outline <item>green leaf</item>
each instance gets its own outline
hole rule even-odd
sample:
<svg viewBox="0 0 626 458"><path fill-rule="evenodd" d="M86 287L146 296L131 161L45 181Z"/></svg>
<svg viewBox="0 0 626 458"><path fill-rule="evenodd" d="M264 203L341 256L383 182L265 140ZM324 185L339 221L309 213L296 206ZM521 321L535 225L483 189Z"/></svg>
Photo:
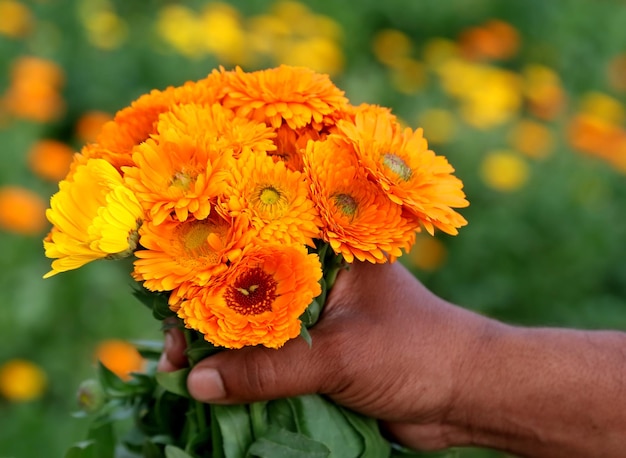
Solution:
<svg viewBox="0 0 626 458"><path fill-rule="evenodd" d="M265 434L251 445L248 451L248 457L269 458L325 458L330 456L330 451L325 445L302 434L289 431L285 429L274 426L270 426ZM345 455L336 455L342 458Z"/></svg>
<svg viewBox="0 0 626 458"><path fill-rule="evenodd" d="M160 447L157 444L150 440L146 440L143 444L141 455L144 458L163 458L163 454Z"/></svg>
<svg viewBox="0 0 626 458"><path fill-rule="evenodd" d="M166 293L152 292L144 288L135 286L134 288L133 294L139 301L150 309L156 319L160 321L164 319L176 315L169 307L168 301L170 296Z"/></svg>
<svg viewBox="0 0 626 458"><path fill-rule="evenodd" d="M168 391L177 395L189 398L190 396L187 387L187 377L190 371L189 367L171 372L157 372L155 377L159 385Z"/></svg>
<svg viewBox="0 0 626 458"><path fill-rule="evenodd" d="M245 405L211 405L211 409L214 414L214 418L218 425L222 440L223 449L225 458L244 458L253 440L250 415Z"/></svg>
<svg viewBox="0 0 626 458"><path fill-rule="evenodd" d="M137 349L143 358L154 360L158 360L162 354L164 345L162 341L146 340L138 339L140 340L132 340L131 342Z"/></svg>
<svg viewBox="0 0 626 458"><path fill-rule="evenodd" d="M171 445L166 445L165 450L165 457L168 458L193 458L192 456L188 454L183 450L175 446Z"/></svg>
<svg viewBox="0 0 626 458"><path fill-rule="evenodd" d="M107 394L112 395L118 395L126 391L126 387L124 381L100 362L98 362L98 375L102 386Z"/></svg>
<svg viewBox="0 0 626 458"><path fill-rule="evenodd" d="M86 440L75 444L68 450L64 456L64 458L94 458L94 442L91 440Z"/></svg>
<svg viewBox="0 0 626 458"><path fill-rule="evenodd" d="M191 365L194 365L198 362L225 349L221 347L217 347L211 343L203 339L198 339L188 344L188 345L185 351L185 354L189 360Z"/></svg>
<svg viewBox="0 0 626 458"><path fill-rule="evenodd" d="M305 341L308 344L309 348L312 347L312 338L306 326L302 322L300 329L300 337L302 337Z"/></svg>
<svg viewBox="0 0 626 458"><path fill-rule="evenodd" d="M364 440L342 413L343 408L319 395L307 395L287 399L295 413L295 420L299 432L312 439L322 443L330 450L333 456L345 458L352 457L359 457L363 453L365 446Z"/></svg>
<svg viewBox="0 0 626 458"><path fill-rule="evenodd" d="M109 422L90 428L88 432L88 439L93 441L93 458L113 458L115 453L115 445L116 441L112 423Z"/></svg>
<svg viewBox="0 0 626 458"><path fill-rule="evenodd" d="M368 418L350 410L340 407L340 411L352 426L361 436L364 442L364 449L361 458L378 458L389 457L391 452L391 444L381 435L377 421L371 418Z"/></svg>

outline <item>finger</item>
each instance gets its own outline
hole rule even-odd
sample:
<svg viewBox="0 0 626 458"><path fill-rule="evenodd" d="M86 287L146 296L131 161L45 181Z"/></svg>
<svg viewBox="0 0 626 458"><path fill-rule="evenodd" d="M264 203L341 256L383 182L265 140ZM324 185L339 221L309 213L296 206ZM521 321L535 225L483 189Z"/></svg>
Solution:
<svg viewBox="0 0 626 458"><path fill-rule="evenodd" d="M183 332L177 328L170 328L165 331L164 344L164 349L157 366L157 371L169 372L188 366L188 362L184 352L186 347L186 344Z"/></svg>
<svg viewBox="0 0 626 458"><path fill-rule="evenodd" d="M188 389L193 397L203 402L220 403L246 403L294 396L326 391L332 378L333 366L330 361L324 361L324 353L329 343L325 342L324 333L312 333L313 343L311 347L301 338L292 339L279 349L271 349L263 347L251 347L223 352L203 360L194 367L188 377Z"/></svg>

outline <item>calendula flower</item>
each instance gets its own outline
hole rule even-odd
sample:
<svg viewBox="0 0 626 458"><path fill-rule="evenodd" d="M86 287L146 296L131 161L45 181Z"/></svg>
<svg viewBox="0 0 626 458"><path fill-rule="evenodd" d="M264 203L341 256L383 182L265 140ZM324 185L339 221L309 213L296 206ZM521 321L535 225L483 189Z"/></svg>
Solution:
<svg viewBox="0 0 626 458"><path fill-rule="evenodd" d="M276 161L280 160L284 162L287 168L292 170L303 171L303 166L302 156L308 140L318 140L325 137L326 133L313 128L309 126L298 129L290 129L287 125L283 125L276 130L276 136L275 141L276 149L267 153Z"/></svg>
<svg viewBox="0 0 626 458"><path fill-rule="evenodd" d="M288 340L298 336L301 328L300 316L321 290L319 282L323 272L317 254L309 254L301 247L278 245L254 245L225 273L225 277L217 288L194 289L195 294L183 301L178 309L177 315L184 320L186 326L203 334L206 340L216 345L231 348L239 348L251 345L262 345L272 348L279 348Z"/></svg>
<svg viewBox="0 0 626 458"><path fill-rule="evenodd" d="M158 226L148 220L140 230L140 245L146 249L136 251L133 276L138 281L143 281L143 287L153 291L170 291L186 282L193 282L203 287L216 276L226 270L228 263L235 261L241 254L242 249L249 241L251 236L247 232L249 225L243 218L227 219L212 211L208 218L202 220L188 219L183 222L172 220L166 220Z"/></svg>
<svg viewBox="0 0 626 458"><path fill-rule="evenodd" d="M116 154L110 160L118 169L122 166L133 165L131 158L132 150L135 146L148 139L151 134L155 133L159 115L169 110L175 105L192 103L203 104L211 104L217 101L223 88L221 83L222 73L214 71L207 78L194 82L188 82L178 87L169 87L164 90L154 90L147 94L141 96L128 107L117 112L113 120L104 125L97 141L100 147Z"/></svg>
<svg viewBox="0 0 626 458"><path fill-rule="evenodd" d="M26 188L19 186L2 186L0 189L0 230L5 230L24 235L35 235L42 234L46 229L47 222L45 216L46 205L44 200L36 193Z"/></svg>
<svg viewBox="0 0 626 458"><path fill-rule="evenodd" d="M55 259L52 263L52 270L43 277L47 278L60 272L78 268L91 261L98 259L116 259L130 255L136 247L138 236L137 231L143 219L143 209L134 194L124 183L120 174L113 166L103 159L89 159L83 164L78 165L70 179L62 181L59 185L59 191L52 196L46 215L53 227L44 243L46 256Z"/></svg>
<svg viewBox="0 0 626 458"><path fill-rule="evenodd" d="M349 121L340 121L337 126L354 146L359 159L370 175L385 191L391 200L407 209L431 235L436 227L449 234L456 235L459 227L467 224L466 220L451 208L466 207L468 203L462 190L463 183L452 174L454 170L445 157L436 155L429 148L420 128L415 131L409 128L401 130L395 119L383 110L364 107L357 111L353 122Z"/></svg>
<svg viewBox="0 0 626 458"><path fill-rule="evenodd" d="M288 169L283 161L275 162L266 155L247 154L239 159L228 180L229 187L222 206L224 211L233 216L245 215L255 229L258 239L269 242L282 242L288 244L307 244L314 247L313 239L319 235L319 224L318 213L309 195L309 186L302 173Z"/></svg>
<svg viewBox="0 0 626 458"><path fill-rule="evenodd" d="M226 93L223 103L226 107L234 109L237 115L266 123L276 128L285 123L293 130L311 123L317 128L334 123L334 118L347 107L347 101L342 92L332 83L327 75L317 73L307 68L282 66L276 68L247 73L239 68L227 74Z"/></svg>
<svg viewBox="0 0 626 458"><path fill-rule="evenodd" d="M6 362L0 366L0 395L10 401L17 402L27 402L41 397L45 392L48 382L46 374L42 368L29 360L19 359L13 359Z"/></svg>
<svg viewBox="0 0 626 458"><path fill-rule="evenodd" d="M202 220L208 216L217 197L223 190L225 174L232 156L232 150L219 151L216 136L212 131L211 110L205 110L198 106L186 105L162 115L157 128L158 135L137 146L133 154L134 167L123 167L125 179L129 186L136 194L155 225L160 224L173 213L179 221L186 221L190 214L197 220ZM181 132L180 124L186 125L189 132Z"/></svg>
<svg viewBox="0 0 626 458"><path fill-rule="evenodd" d="M95 357L97 360L123 380L130 380L132 372L141 372L144 368L146 363L145 361L135 346L126 341L115 339L103 340L98 344L95 350Z"/></svg>
<svg viewBox="0 0 626 458"><path fill-rule="evenodd" d="M31 170L37 175L45 179L55 181L62 180L66 175L73 160L74 150L66 143L50 139L41 140L34 144L28 153L28 163Z"/></svg>
<svg viewBox="0 0 626 458"><path fill-rule="evenodd" d="M356 155L351 143L337 135L331 135L324 141L310 142L304 155L305 170L311 183L314 201L319 209L322 222L322 239L328 242L336 253L343 255L347 262L353 262L354 258L375 263L382 263L401 255L401 249L408 250L414 239L414 233L420 227L405 217L402 206L390 200L381 187L368 179L366 172L358 163Z"/></svg>

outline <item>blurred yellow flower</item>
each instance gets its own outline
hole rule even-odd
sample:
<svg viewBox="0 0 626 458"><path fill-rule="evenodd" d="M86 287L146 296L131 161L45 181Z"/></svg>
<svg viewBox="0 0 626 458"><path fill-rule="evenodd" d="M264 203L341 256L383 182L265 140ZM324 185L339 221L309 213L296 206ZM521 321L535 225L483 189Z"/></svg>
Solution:
<svg viewBox="0 0 626 458"><path fill-rule="evenodd" d="M44 179L56 182L62 180L67 174L73 159L74 150L67 144L56 140L46 139L35 143L28 153L28 163L31 170L37 175Z"/></svg>
<svg viewBox="0 0 626 458"><path fill-rule="evenodd" d="M543 120L553 120L563 112L566 102L566 93L562 86L561 80L558 74L553 70L545 66L537 64L532 64L525 67L523 71L524 89L524 94L527 101L527 106L530 113Z"/></svg>
<svg viewBox="0 0 626 458"><path fill-rule="evenodd" d="M0 188L0 229L1 229L24 235L37 235L42 233L46 227L45 212L45 202L39 195L27 189L16 186L5 186Z"/></svg>
<svg viewBox="0 0 626 458"><path fill-rule="evenodd" d="M179 4L169 4L159 10L158 17L156 24L157 33L163 40L177 51L188 57L200 57L205 51L204 45L198 38L202 33L201 26L196 13L187 7Z"/></svg>
<svg viewBox="0 0 626 458"><path fill-rule="evenodd" d="M20 2L12 0L0 0L0 35L4 35L13 38L19 38L28 34L32 27L33 20L31 12L27 6Z"/></svg>
<svg viewBox="0 0 626 458"><path fill-rule="evenodd" d="M315 71L331 75L339 73L343 69L344 63L343 52L336 42L324 37L311 37L304 39L295 41L289 46L281 48L276 52L276 61L290 65L308 67Z"/></svg>
<svg viewBox="0 0 626 458"><path fill-rule="evenodd" d="M438 71L448 60L457 58L459 53L458 46L453 40L437 37L429 40L425 43L422 54L424 61L428 67L436 71Z"/></svg>
<svg viewBox="0 0 626 458"><path fill-rule="evenodd" d="M137 231L143 218L143 210L135 195L126 187L119 172L109 163L102 159L89 159L83 164L78 165L70 179L62 181L59 185L59 191L52 196L46 216L54 226L44 243L46 257L53 258L52 270L43 277L47 278L61 272L78 268L96 259L116 259L130 255L137 246L138 235Z"/></svg>
<svg viewBox="0 0 626 458"><path fill-rule="evenodd" d="M617 91L622 92L626 91L626 54L618 54L611 59L606 69L607 73L607 77L609 84L611 88Z"/></svg>
<svg viewBox="0 0 626 458"><path fill-rule="evenodd" d="M131 373L144 371L145 365L145 361L135 346L126 341L113 339L100 342L95 349L95 356L97 360L123 380L129 380L131 377Z"/></svg>
<svg viewBox="0 0 626 458"><path fill-rule="evenodd" d="M233 64L244 65L249 60L247 56L248 52L245 33L239 12L234 7L222 2L211 2L206 5L199 18L199 25L202 33L198 38L202 44L206 51L216 56L219 62L226 64Z"/></svg>
<svg viewBox="0 0 626 458"><path fill-rule="evenodd" d="M520 188L526 183L529 173L529 169L527 164L519 155L507 150L499 150L488 153L481 165L481 176L486 185L498 191L513 191Z"/></svg>
<svg viewBox="0 0 626 458"><path fill-rule="evenodd" d="M554 148L555 142L554 136L550 128L543 124L529 119L522 119L513 126L508 136L508 141L512 148L530 157L539 159L548 156Z"/></svg>
<svg viewBox="0 0 626 458"><path fill-rule="evenodd" d="M391 79L393 87L403 94L412 94L417 92L424 86L426 79L426 74L424 66L421 62L411 58L405 58L397 61L394 67L391 71Z"/></svg>
<svg viewBox="0 0 626 458"><path fill-rule="evenodd" d="M0 395L10 401L19 402L31 401L42 396L47 386L47 376L43 369L34 363L30 361L22 359L13 359L6 362L0 366Z"/></svg>
<svg viewBox="0 0 626 458"><path fill-rule="evenodd" d="M432 108L426 110L419 115L417 119L417 125L423 128L425 136L432 144L443 144L453 140L457 127L457 122L453 113L448 110L442 109Z"/></svg>
<svg viewBox="0 0 626 458"><path fill-rule="evenodd" d="M610 124L619 125L623 123L625 118L625 110L623 104L618 100L606 94L595 91L584 93L581 98L579 111L595 118L600 119Z"/></svg>
<svg viewBox="0 0 626 458"><path fill-rule="evenodd" d="M390 67L396 67L405 59L410 58L413 51L413 45L411 39L402 31L394 29L382 29L376 33L373 39L372 46L374 54L378 61Z"/></svg>
<svg viewBox="0 0 626 458"><path fill-rule="evenodd" d="M407 256L407 260L410 265L417 268L428 271L434 271L441 267L445 261L446 255L446 249L444 245L441 241L434 237L427 236L422 234L418 234L414 244Z"/></svg>

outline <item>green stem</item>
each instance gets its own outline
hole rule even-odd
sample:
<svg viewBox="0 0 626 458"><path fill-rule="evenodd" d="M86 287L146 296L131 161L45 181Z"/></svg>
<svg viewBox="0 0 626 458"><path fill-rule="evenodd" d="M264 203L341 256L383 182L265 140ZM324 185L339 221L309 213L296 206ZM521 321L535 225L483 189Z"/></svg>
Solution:
<svg viewBox="0 0 626 458"><path fill-rule="evenodd" d="M195 427L190 428L190 432L188 436L187 446L189 445L190 439L207 428L207 423L205 405L201 402L194 399L190 401L189 409L194 411L190 413L189 419L192 414L195 418ZM185 328L184 331L185 340L188 348L198 337L196 332L190 329ZM188 358L190 369L194 364L191 358ZM185 450L189 452L191 450Z"/></svg>

